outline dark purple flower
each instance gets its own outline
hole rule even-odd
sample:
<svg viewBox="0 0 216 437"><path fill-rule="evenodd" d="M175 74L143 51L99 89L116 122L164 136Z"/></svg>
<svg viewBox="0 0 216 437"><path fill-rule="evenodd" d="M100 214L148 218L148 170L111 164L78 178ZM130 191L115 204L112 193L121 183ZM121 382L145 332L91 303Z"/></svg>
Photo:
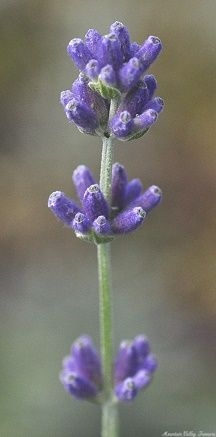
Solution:
<svg viewBox="0 0 216 437"><path fill-rule="evenodd" d="M154 123L163 108L163 101L158 97L152 98L157 85L154 75L143 75L160 53L162 46L160 39L154 36L149 36L142 45L132 42L127 27L120 22L116 21L110 27L110 33L102 35L95 29L89 29L85 36L85 39L75 38L69 43L67 50L70 56L82 74L73 84L71 90L67 90L61 93L61 102L64 107L65 113L69 121L73 121L81 132L94 135L115 137L123 142L138 138L145 134ZM111 99L117 99L116 112L109 118L110 103Z"/></svg>
<svg viewBox="0 0 216 437"><path fill-rule="evenodd" d="M98 395L102 388L102 375L100 358L95 348L91 339L87 336L82 336L74 342L71 348L71 354L64 359L62 365L62 370L60 373L60 380L67 391L77 399L93 400Z"/></svg>
<svg viewBox="0 0 216 437"><path fill-rule="evenodd" d="M157 367L157 362L156 358L150 351L150 345L148 339L144 336L140 335L131 341L126 340L121 342L113 368L113 389L116 400L126 402L131 401L135 398L139 391L145 388L151 381L154 373ZM89 336L83 335L74 342L71 347L70 355L66 356L62 363L62 369L60 373L60 380L67 392L77 399L83 399L93 401L100 401L99 395L102 394L103 386L103 380L100 356L95 348L92 340Z"/></svg>
<svg viewBox="0 0 216 437"><path fill-rule="evenodd" d="M114 163L112 170L112 197L110 206L106 201L89 168L84 165L80 165L74 170L72 178L81 205L79 206L71 199L67 197L64 193L57 191L51 194L48 201L48 206L57 218L58 218L66 225L73 229L77 236L88 241L92 241L97 244L109 241L118 235L124 234L133 231L142 225L147 215L160 201L162 196L161 191L157 186L153 185L143 192L141 181L137 179L128 180L127 174L125 169L120 163Z"/></svg>
<svg viewBox="0 0 216 437"><path fill-rule="evenodd" d="M116 397L121 401L132 401L138 392L149 384L157 367L157 361L154 355L150 353L150 345L148 340L145 336L139 335L131 342L125 341L120 344L119 350L115 364L114 371L115 388L114 389Z"/></svg>
<svg viewBox="0 0 216 437"><path fill-rule="evenodd" d="M82 71L85 67L88 62L92 57L91 53L84 42L79 38L73 38L69 43L67 49L67 51L69 55L72 59L76 66Z"/></svg>

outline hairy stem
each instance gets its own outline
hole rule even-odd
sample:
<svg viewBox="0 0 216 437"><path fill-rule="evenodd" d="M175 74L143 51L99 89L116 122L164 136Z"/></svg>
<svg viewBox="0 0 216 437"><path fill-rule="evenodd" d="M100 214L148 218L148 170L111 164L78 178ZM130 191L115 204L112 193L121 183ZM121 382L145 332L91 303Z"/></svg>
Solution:
<svg viewBox="0 0 216 437"><path fill-rule="evenodd" d="M104 243L97 245L98 263L99 293L100 319L100 333L101 353L104 378L104 387L105 401L102 407L102 437L118 437L118 414L117 405L112 402L112 377L113 355L112 315L111 279L111 264L110 243ZM111 201L111 184L112 174L113 152L112 139L104 137L103 142L100 178L100 187L109 205ZM111 111L113 111L113 105L111 105Z"/></svg>

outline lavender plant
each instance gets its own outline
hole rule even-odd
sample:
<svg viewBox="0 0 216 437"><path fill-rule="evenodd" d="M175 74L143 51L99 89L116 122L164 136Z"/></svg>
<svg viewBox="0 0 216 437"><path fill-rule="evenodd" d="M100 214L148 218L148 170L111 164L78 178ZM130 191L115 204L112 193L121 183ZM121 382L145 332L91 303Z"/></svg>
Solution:
<svg viewBox="0 0 216 437"><path fill-rule="evenodd" d="M152 74L145 73L160 53L162 46L160 39L151 35L141 45L131 41L128 30L121 22L115 22L110 27L109 34L103 36L94 29L88 30L84 40L75 37L67 46L67 51L79 71L79 76L68 90L62 91L60 98L67 119L83 133L101 137L103 143L99 184L95 179L89 168L81 164L74 170L72 178L77 192L78 203L59 190L54 192L49 197L48 206L57 218L74 231L78 238L94 243L97 247L98 264L101 354L97 352L91 338L85 335L77 339L72 345L70 354L64 358L60 375L60 380L67 392L75 398L94 402L102 406L102 437L118 437L118 402L127 402L133 400L139 391L147 387L150 382L157 367L156 357L151 353L149 340L140 334L131 341L125 340L121 342L116 358L113 362L112 306L111 290L110 242L117 237L122 236L135 230L145 222L147 216L160 201L162 194L160 188L154 185L144 191L140 179L129 180L123 164L113 163L113 140L128 141L134 140L144 135L156 121L164 106L163 99L153 96L158 84Z"/></svg>

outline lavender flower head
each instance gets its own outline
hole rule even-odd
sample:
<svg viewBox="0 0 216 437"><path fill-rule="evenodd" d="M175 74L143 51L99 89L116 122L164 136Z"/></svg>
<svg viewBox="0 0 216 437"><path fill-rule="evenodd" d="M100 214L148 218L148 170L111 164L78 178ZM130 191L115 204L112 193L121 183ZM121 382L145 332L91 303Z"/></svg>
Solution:
<svg viewBox="0 0 216 437"><path fill-rule="evenodd" d="M145 73L158 56L162 49L162 44L159 38L150 35L141 45L131 41L128 29L121 22L115 22L110 27L108 35L101 35L96 29L89 29L84 40L75 38L68 43L67 52L80 72L78 77L69 89L61 93L60 100L64 108L65 114L69 121L74 122L80 131L87 134L111 137L124 141L128 141L140 137L149 130L156 121L165 104L160 97L153 97L157 84L155 77ZM110 103L113 98L117 103L115 113L109 118Z"/></svg>
<svg viewBox="0 0 216 437"><path fill-rule="evenodd" d="M119 163L114 163L112 169L112 192L111 207L107 202L99 186L96 182L89 168L84 165L80 165L74 170L72 178L76 189L80 204L69 198L62 191L56 191L51 194L48 201L48 206L55 216L67 226L72 229L79 238L89 241L93 241L97 244L110 241L115 237L135 230L142 225L150 211L160 202L162 194L160 188L154 185L143 191L142 182L138 179L133 179L129 181L125 168Z"/></svg>
<svg viewBox="0 0 216 437"><path fill-rule="evenodd" d="M131 341L123 341L120 345L113 370L113 396L116 401L121 401L125 402L132 401L141 390L147 387L150 382L157 367L157 362L156 358L150 351L150 345L148 340L144 335L140 335ZM91 338L87 336L82 336L75 341L71 347L70 355L66 356L62 363L62 369L60 373L60 380L67 392L77 399L101 402L103 393L103 379L100 358Z"/></svg>

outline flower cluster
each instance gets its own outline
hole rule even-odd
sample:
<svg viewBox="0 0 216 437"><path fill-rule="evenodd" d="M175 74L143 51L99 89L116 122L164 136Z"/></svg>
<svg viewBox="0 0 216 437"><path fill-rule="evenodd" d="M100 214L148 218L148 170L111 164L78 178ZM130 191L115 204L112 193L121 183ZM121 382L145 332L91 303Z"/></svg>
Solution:
<svg viewBox="0 0 216 437"><path fill-rule="evenodd" d="M75 231L76 235L80 238L97 243L101 243L109 241L119 234L125 234L138 228L144 221L148 213L160 202L162 193L159 187L153 185L143 192L143 188L139 179L133 179L129 181L124 167L118 163L114 163L112 169L112 194L111 205L110 207L94 178L89 168L84 165L79 165L75 170L72 177L81 206L68 197L62 191L56 191L51 194L48 201L48 206L58 219Z"/></svg>
<svg viewBox="0 0 216 437"><path fill-rule="evenodd" d="M149 36L142 45L130 41L130 36L127 28L121 22L115 22L110 27L109 35L100 35L96 29L89 29L84 40L77 38L72 39L67 48L68 53L79 70L80 74L73 84L70 90L66 90L61 93L60 100L64 108L68 120L74 122L80 131L91 135L110 136L126 141L137 138L145 134L155 122L164 105L163 99L153 96L157 86L155 76L145 74L147 70L160 53L162 46L160 39L154 36ZM113 98L117 103L115 113L109 118L110 103Z"/></svg>
<svg viewBox="0 0 216 437"><path fill-rule="evenodd" d="M139 391L147 386L151 381L153 374L157 367L157 362L156 358L150 351L150 345L148 340L144 335L139 335L131 341L123 341L120 345L113 371L113 395L116 400L127 402L133 400ZM91 339L87 336L82 336L75 341L72 345L70 355L65 357L63 361L63 367L60 373L60 380L67 391L77 399L84 399L94 401L100 401L100 396L103 390L103 381L100 358L95 348Z"/></svg>

